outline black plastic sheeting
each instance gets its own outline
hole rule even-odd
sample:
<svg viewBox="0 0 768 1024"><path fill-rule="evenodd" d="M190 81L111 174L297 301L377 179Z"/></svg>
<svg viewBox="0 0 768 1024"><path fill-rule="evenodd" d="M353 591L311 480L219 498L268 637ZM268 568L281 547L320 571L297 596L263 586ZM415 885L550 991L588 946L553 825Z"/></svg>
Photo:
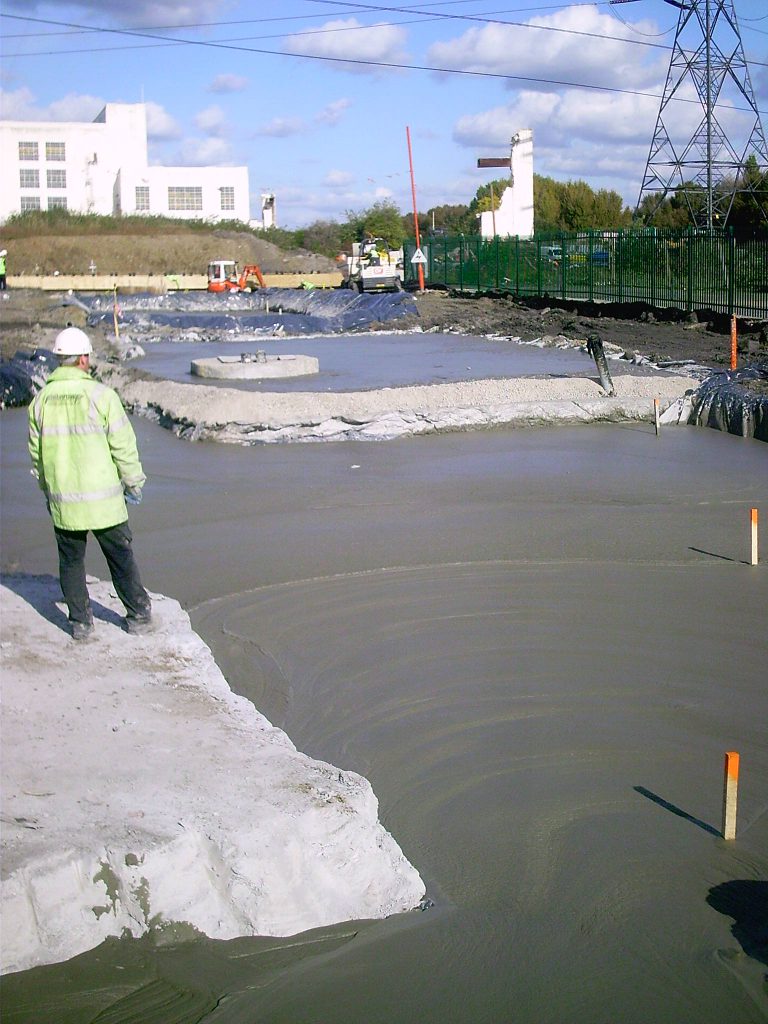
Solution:
<svg viewBox="0 0 768 1024"><path fill-rule="evenodd" d="M205 328L239 331L268 330L280 323L290 335L333 334L364 330L374 323L386 323L417 313L415 301L409 294L402 292L371 294L360 294L344 289L278 289L270 288L251 293L228 294L176 292L159 295L141 294L118 297L119 324L160 325L182 329ZM75 300L89 309L87 321L90 326L113 322L113 297L79 295Z"/></svg>
<svg viewBox="0 0 768 1024"><path fill-rule="evenodd" d="M18 351L11 359L0 362L0 408L15 407L27 405L44 384L47 377L58 365L58 360L51 351L39 348L29 353Z"/></svg>
<svg viewBox="0 0 768 1024"><path fill-rule="evenodd" d="M729 370L713 374L700 385L692 397L693 411L690 422L698 425L707 426L738 435L768 441L768 365L758 365L735 370Z"/></svg>

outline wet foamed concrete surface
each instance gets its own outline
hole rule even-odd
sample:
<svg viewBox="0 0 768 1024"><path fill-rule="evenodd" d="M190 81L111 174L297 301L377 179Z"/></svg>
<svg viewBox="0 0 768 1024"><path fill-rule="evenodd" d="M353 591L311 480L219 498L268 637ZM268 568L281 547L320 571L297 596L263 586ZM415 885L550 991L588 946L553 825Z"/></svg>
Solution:
<svg viewBox="0 0 768 1024"><path fill-rule="evenodd" d="M360 922L286 940L205 941L157 949L139 942L110 944L69 964L6 979L5 1002L21 1021L86 1021L122 997L123 1019L161 1022L186 999L185 1021L471 1022L672 1024L764 1021L768 1009L757 927L747 909L764 901L768 875L768 695L765 687L767 568L747 566L749 507L768 507L768 472L764 444L708 430L627 425L457 434L387 443L243 449L182 443L151 423L134 420L149 482L144 503L130 516L146 584L181 599L233 687L246 694L307 753L368 776L381 802L381 818L426 880L435 908L376 924ZM3 566L36 573L55 569L55 546L24 452L24 410L3 412ZM733 844L719 839L723 751L741 752L740 833ZM90 571L104 573L93 551ZM724 884L736 900L720 900Z"/></svg>
<svg viewBox="0 0 768 1024"><path fill-rule="evenodd" d="M190 371L191 360L263 350L268 355L296 352L319 359L319 374L290 380L250 381L227 381L226 386L269 391L346 391L515 376L596 376L592 358L577 349L560 350L539 348L509 341L444 334L377 334L274 339L266 338L203 343L159 342L145 344L146 357L129 364L167 379L190 383L201 382ZM205 384L217 383L206 379Z"/></svg>

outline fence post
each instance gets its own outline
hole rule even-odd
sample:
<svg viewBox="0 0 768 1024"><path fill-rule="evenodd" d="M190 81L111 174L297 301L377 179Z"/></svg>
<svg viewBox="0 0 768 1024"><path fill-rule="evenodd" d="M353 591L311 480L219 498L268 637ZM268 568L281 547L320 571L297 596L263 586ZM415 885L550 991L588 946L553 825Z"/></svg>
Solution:
<svg viewBox="0 0 768 1024"><path fill-rule="evenodd" d="M693 312L693 242L692 227L689 225L687 229L686 240L687 266L687 293L686 312Z"/></svg>
<svg viewBox="0 0 768 1024"><path fill-rule="evenodd" d="M537 282L536 288L538 297L541 297L542 293L542 271L541 248L541 240L536 238L536 260Z"/></svg>
<svg viewBox="0 0 768 1024"><path fill-rule="evenodd" d="M520 237L518 234L515 239L515 270L516 290L516 294L520 295Z"/></svg>
<svg viewBox="0 0 768 1024"><path fill-rule="evenodd" d="M729 236L728 240L729 244L728 275L728 314L734 317L736 312L735 305L735 270L736 242L732 227L729 229Z"/></svg>
<svg viewBox="0 0 768 1024"><path fill-rule="evenodd" d="M459 241L459 288L463 293L463 285L464 275L463 271L464 265L464 240L462 235Z"/></svg>
<svg viewBox="0 0 768 1024"><path fill-rule="evenodd" d="M500 240L498 235L495 235L495 289L500 291L500 257L499 246Z"/></svg>
<svg viewBox="0 0 768 1024"><path fill-rule="evenodd" d="M593 258L594 250L594 232L590 229L588 236L588 258L589 262L588 273L588 291L589 301L592 302L594 298Z"/></svg>
<svg viewBox="0 0 768 1024"><path fill-rule="evenodd" d="M477 278L476 291L481 291L481 247L483 244L483 240L479 237L476 243L476 254Z"/></svg>
<svg viewBox="0 0 768 1024"><path fill-rule="evenodd" d="M567 269L569 258L566 249L564 233L561 233L560 239L561 255L561 264L560 268L561 272L561 296L564 300L567 295Z"/></svg>
<svg viewBox="0 0 768 1024"><path fill-rule="evenodd" d="M623 302L624 257L624 234L623 229L619 229L616 246L616 268L617 298L619 303Z"/></svg>
<svg viewBox="0 0 768 1024"><path fill-rule="evenodd" d="M654 232L652 236L653 248L651 261L650 292L650 305L655 308L656 306L656 269L659 246L659 240L658 233Z"/></svg>

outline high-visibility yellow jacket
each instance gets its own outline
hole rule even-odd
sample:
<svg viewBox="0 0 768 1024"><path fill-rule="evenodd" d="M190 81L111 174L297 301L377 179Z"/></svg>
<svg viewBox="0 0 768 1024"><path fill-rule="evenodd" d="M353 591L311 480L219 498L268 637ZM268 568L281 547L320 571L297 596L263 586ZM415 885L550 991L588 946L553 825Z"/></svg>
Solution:
<svg viewBox="0 0 768 1024"><path fill-rule="evenodd" d="M59 367L50 375L46 384L29 406L29 449L35 475L48 500L54 526L67 530L103 529L124 522L128 517L123 492L124 487L140 488L146 479L139 460L134 432L117 394L111 389L93 380L87 372L75 367Z"/></svg>

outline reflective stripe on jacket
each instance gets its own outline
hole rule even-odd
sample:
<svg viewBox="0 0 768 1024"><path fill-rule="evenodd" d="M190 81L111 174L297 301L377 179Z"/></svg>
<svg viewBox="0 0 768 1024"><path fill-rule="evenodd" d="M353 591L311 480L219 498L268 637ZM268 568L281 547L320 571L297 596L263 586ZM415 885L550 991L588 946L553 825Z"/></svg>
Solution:
<svg viewBox="0 0 768 1024"><path fill-rule="evenodd" d="M54 525L60 529L79 530L108 528L128 519L122 487L141 487L146 479L139 460L134 432L117 394L111 389L93 380L87 372L75 367L57 368L50 376L46 384L29 406L29 450L35 474L48 499Z"/></svg>

